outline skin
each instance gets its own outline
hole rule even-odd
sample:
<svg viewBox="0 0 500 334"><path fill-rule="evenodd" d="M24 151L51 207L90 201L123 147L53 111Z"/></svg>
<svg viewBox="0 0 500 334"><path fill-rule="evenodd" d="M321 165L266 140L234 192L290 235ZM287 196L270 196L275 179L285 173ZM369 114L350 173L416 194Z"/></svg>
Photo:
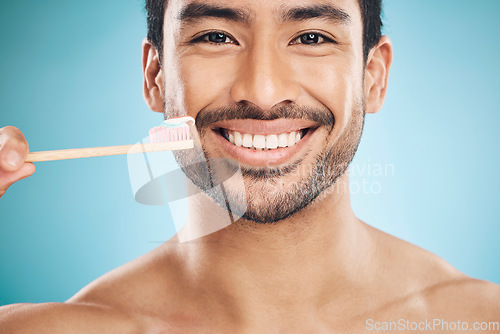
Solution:
<svg viewBox="0 0 500 334"><path fill-rule="evenodd" d="M500 321L500 288L494 284L469 278L432 254L373 228L358 219L350 207L347 172L326 192L296 214L274 224L260 224L242 220L224 229L188 243L177 243L175 238L142 257L105 275L86 287L65 303L11 305L0 308L0 327L8 333L78 333L82 332L133 333L366 333L367 320L382 321L441 319L451 322ZM161 67L156 49L146 40L143 45L144 93L147 104L153 111L164 112L164 101L175 111L184 110L194 118L204 107L217 108L244 101L265 111L290 101L302 106L315 107L324 106L335 115L335 130L318 129L311 140L302 164L307 170L324 146L333 146L348 131L356 101L364 97L366 113L375 113L383 106L392 56L391 42L386 36L371 50L367 63L363 65L360 12L355 0L329 1L349 13L352 22L346 26L332 25L318 20L284 24L275 20L274 11L284 2L271 0L218 0L217 3L238 8L251 7L256 20L248 26L217 20L196 22L180 30L177 44L167 38L181 27L165 25L165 56ZM32 164L8 165L5 158L10 151L26 157L28 146L18 129L8 127L0 130L0 196L14 182L35 172ZM207 29L227 31L240 42L239 46L188 45L182 43L187 37ZM321 30L336 36L339 45L323 45L311 51L311 46L290 46L288 42L298 31ZM201 136L202 143L211 157L224 157L226 153L215 145L213 136ZM260 188L268 186L263 180L254 190L247 186L247 195L258 200ZM183 96L165 94L167 87L183 88ZM310 4L316 1L287 1L288 6ZM180 2L172 2L166 15L173 15ZM285 185L302 176L290 175L283 181ZM180 66L173 68L175 52L179 52ZM203 213L194 211L194 216L204 217Z"/></svg>
<svg viewBox="0 0 500 334"><path fill-rule="evenodd" d="M20 130L12 126L8 126L0 129L0 198L4 195L7 189L14 183L31 175L35 172L35 166L31 163L24 163L24 161L29 152L29 146L24 136Z"/></svg>

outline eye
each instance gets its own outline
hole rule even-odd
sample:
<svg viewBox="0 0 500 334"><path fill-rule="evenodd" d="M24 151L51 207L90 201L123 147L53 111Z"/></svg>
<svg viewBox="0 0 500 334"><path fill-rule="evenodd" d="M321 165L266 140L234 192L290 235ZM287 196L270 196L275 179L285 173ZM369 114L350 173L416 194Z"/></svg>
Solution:
<svg viewBox="0 0 500 334"><path fill-rule="evenodd" d="M220 32L215 31L207 33L195 38L191 43L199 43L220 44L238 44L234 39L227 34Z"/></svg>
<svg viewBox="0 0 500 334"><path fill-rule="evenodd" d="M336 43L333 39L329 38L322 34L314 32L309 32L304 34L303 34L293 40L290 44L298 44L313 45L317 45L325 43Z"/></svg>

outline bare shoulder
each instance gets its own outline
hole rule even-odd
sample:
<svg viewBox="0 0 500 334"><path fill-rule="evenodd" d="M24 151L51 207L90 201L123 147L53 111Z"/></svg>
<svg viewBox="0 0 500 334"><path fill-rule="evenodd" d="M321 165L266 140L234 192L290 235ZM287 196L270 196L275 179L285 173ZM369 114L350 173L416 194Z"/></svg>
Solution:
<svg viewBox="0 0 500 334"><path fill-rule="evenodd" d="M175 297L173 291L175 289L174 284L178 281L174 274L180 271L176 269L176 264L171 255L171 249L175 250L175 246L169 249L169 245L164 245L147 254L110 272L96 280L82 289L69 300L70 302L81 303L94 303L108 306L117 309L134 312L146 316L154 310L164 306Z"/></svg>
<svg viewBox="0 0 500 334"><path fill-rule="evenodd" d="M81 290L74 296L64 303L22 304L17 304L0 307L0 333L30 333L120 333L120 334L149 332L153 328L159 327L150 324L149 310L156 307L155 303L166 302L161 294L162 288L155 277L164 273L158 273L158 253L154 251L140 258L122 266L99 278Z"/></svg>
<svg viewBox="0 0 500 334"><path fill-rule="evenodd" d="M416 267L422 273L418 280L422 289L419 289L421 298L425 301L429 314L439 314L454 317L460 316L464 318L490 320L495 319L498 321L500 317L500 286L491 282L473 278L459 271L446 261L440 257L427 251L422 250L422 254L416 253L413 261Z"/></svg>
<svg viewBox="0 0 500 334"><path fill-rule="evenodd" d="M381 261L384 265L392 264L390 271L391 279L386 287L396 291L398 303L390 304L401 310L409 310L408 314L418 317L444 317L468 319L478 321L500 321L500 286L493 283L469 277L455 268L442 258L417 246L382 232L378 231L377 236Z"/></svg>
<svg viewBox="0 0 500 334"><path fill-rule="evenodd" d="M468 277L464 275L462 277L446 280L428 287L422 292L428 302L430 308L434 313L438 312L445 315L466 317L483 321L488 320L500 321L500 286L496 284L489 282Z"/></svg>
<svg viewBox="0 0 500 334"><path fill-rule="evenodd" d="M67 303L45 303L41 304L17 304L0 307L0 327L2 333L22 334L27 333L94 333L98 332L115 333L139 333L140 331L132 319L127 315L102 305Z"/></svg>

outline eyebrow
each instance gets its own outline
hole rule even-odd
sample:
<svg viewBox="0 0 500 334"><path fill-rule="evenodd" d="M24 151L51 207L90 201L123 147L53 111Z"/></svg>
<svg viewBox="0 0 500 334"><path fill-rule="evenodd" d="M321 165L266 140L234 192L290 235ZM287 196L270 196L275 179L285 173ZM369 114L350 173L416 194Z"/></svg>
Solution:
<svg viewBox="0 0 500 334"><path fill-rule="evenodd" d="M192 2L182 8L178 18L182 23L189 23L193 21L210 18L214 18L232 21L238 23L250 24L251 18L250 11L241 9L233 8L215 4L209 4L198 2ZM313 5L289 8L279 13L278 18L283 22L289 22L294 21L299 22L314 19L323 19L331 22L335 24L348 24L352 21L350 15L342 9L330 4Z"/></svg>
<svg viewBox="0 0 500 334"><path fill-rule="evenodd" d="M192 2L184 7L181 11L178 19L184 23L188 23L197 20L208 18L215 18L242 23L249 24L250 22L250 16L248 12L243 10L233 8L225 7L218 5L201 3L197 2Z"/></svg>
<svg viewBox="0 0 500 334"><path fill-rule="evenodd" d="M333 5L327 4L320 4L318 5L306 6L288 9L283 12L280 16L281 21L304 21L312 19L324 19L333 23L349 24L351 22L351 18L349 14L340 8Z"/></svg>

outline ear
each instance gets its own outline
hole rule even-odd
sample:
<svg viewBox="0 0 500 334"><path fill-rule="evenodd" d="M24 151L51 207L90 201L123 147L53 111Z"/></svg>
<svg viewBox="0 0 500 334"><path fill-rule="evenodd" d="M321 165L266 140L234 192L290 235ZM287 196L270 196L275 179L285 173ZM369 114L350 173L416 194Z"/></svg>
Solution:
<svg viewBox="0 0 500 334"><path fill-rule="evenodd" d="M375 113L381 109L385 99L387 88L389 73L392 62L393 54L392 43L387 36L382 36L378 44L372 48L368 57L365 72L365 80L366 112L369 113Z"/></svg>
<svg viewBox="0 0 500 334"><path fill-rule="evenodd" d="M143 92L145 101L152 111L163 113L164 104L163 94L164 90L162 70L158 53L155 47L146 38L142 44L143 56L142 60L144 79Z"/></svg>

